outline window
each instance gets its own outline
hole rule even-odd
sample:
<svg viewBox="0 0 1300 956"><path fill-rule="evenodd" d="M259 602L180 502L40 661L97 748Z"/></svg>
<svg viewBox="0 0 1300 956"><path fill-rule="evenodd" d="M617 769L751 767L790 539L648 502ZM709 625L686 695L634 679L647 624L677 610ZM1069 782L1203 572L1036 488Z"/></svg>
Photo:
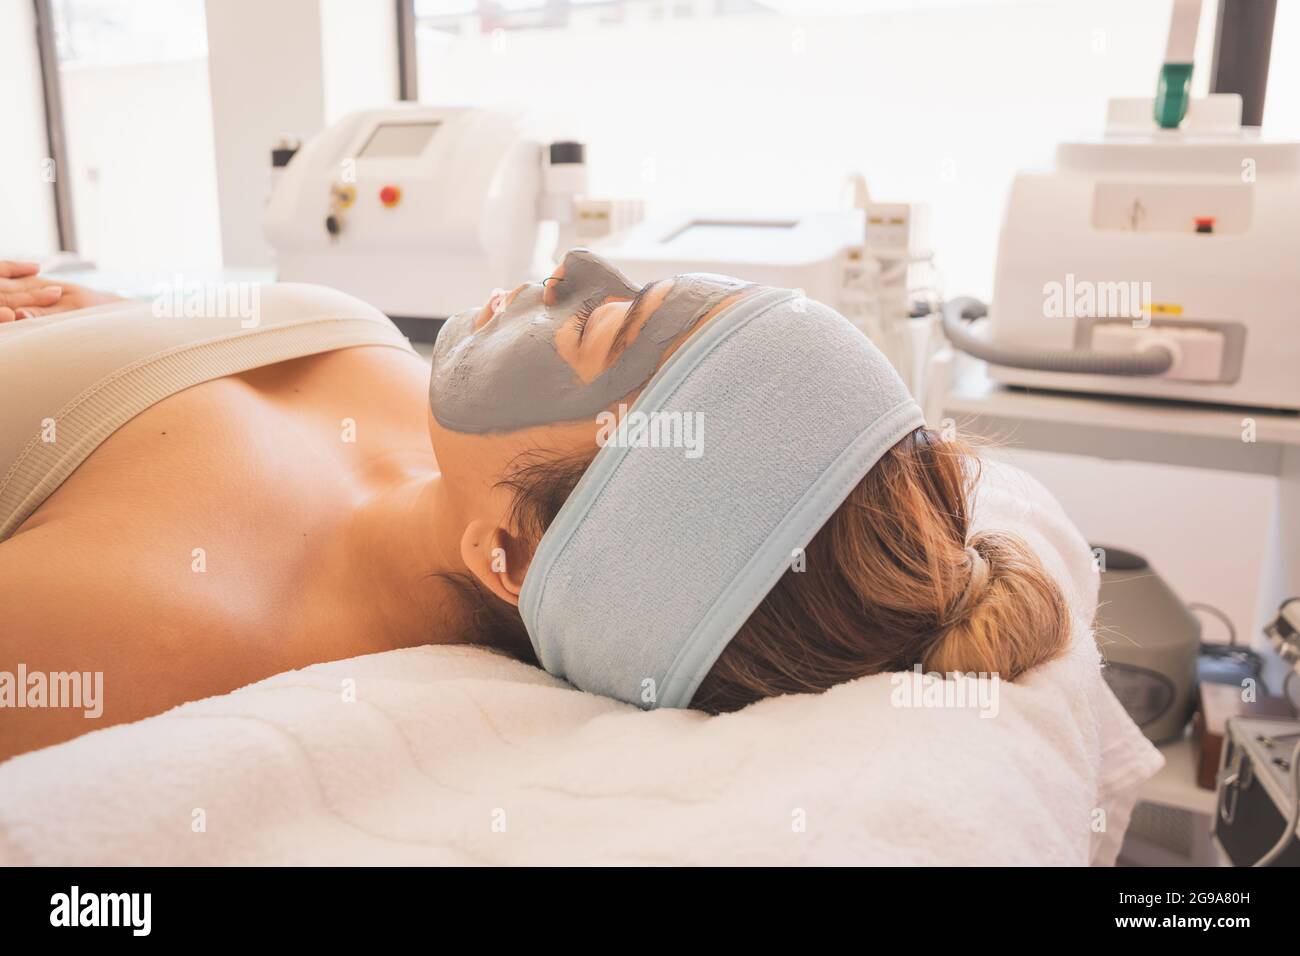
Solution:
<svg viewBox="0 0 1300 956"><path fill-rule="evenodd" d="M203 0L51 0L67 150L67 176L79 253L106 271L196 270L218 268L221 257Z"/></svg>
<svg viewBox="0 0 1300 956"><path fill-rule="evenodd" d="M1293 94L1300 89L1300 60L1290 53L1300 48L1300 4L1293 2L1282 2L1277 5L1267 87L1262 128L1267 134L1275 138L1300 139L1300 99Z"/></svg>
<svg viewBox="0 0 1300 956"><path fill-rule="evenodd" d="M1100 131L1109 96L1153 96L1169 24L1170 2L1051 0L856 0L515 0L414 0L419 100L523 109L545 135L586 140L592 194L645 197L654 212L782 214L794 209L837 205L845 173L861 170L878 200L929 202L931 235L948 294L989 295L1005 191L1016 170L1049 162L1059 140ZM1207 90L1216 4L1203 8L1195 85L1201 95Z"/></svg>
<svg viewBox="0 0 1300 956"><path fill-rule="evenodd" d="M0 5L0 89L4 95L5 148L0 151L0 258L36 258L59 249L58 211L55 201L56 168L50 154L42 89L43 74L36 42L36 17L33 3Z"/></svg>

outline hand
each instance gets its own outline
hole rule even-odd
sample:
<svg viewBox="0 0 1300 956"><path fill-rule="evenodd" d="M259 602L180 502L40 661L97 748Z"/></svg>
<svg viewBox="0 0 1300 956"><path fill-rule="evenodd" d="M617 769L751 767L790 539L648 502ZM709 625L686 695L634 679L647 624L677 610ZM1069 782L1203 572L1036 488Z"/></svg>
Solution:
<svg viewBox="0 0 1300 956"><path fill-rule="evenodd" d="M38 276L39 267L36 263L0 260L0 323L39 316L66 312L120 300L119 296L66 282L53 282Z"/></svg>
<svg viewBox="0 0 1300 956"><path fill-rule="evenodd" d="M37 277L39 267L36 263L0 260L0 323L13 321L31 314L42 314L33 310L52 307L62 298L63 290L61 286Z"/></svg>

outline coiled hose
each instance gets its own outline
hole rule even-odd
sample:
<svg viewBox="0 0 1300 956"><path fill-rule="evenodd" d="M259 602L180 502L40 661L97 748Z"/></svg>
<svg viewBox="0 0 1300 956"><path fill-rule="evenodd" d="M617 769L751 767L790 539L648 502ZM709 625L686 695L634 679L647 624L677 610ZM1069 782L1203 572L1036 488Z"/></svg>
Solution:
<svg viewBox="0 0 1300 956"><path fill-rule="evenodd" d="M1174 360L1174 354L1167 348L1158 345L1134 354L1103 352L1092 350L1044 349L1021 349L996 344L973 334L965 326L965 320L981 318L987 314L987 306L972 297L958 297L944 303L941 310L943 330L950 342L962 351L996 365L1024 369L1069 373L1127 376L1156 376L1168 371Z"/></svg>

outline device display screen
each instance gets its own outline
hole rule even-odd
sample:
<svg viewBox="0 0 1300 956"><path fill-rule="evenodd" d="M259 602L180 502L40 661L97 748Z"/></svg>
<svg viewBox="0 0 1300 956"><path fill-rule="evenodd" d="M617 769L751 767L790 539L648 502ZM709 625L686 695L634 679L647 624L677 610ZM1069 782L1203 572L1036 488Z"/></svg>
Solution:
<svg viewBox="0 0 1300 956"><path fill-rule="evenodd" d="M682 241L697 241L702 239L717 238L725 241L757 235L770 235L772 231L782 232L792 228L797 224L792 221L756 221L694 220L663 240L666 244Z"/></svg>
<svg viewBox="0 0 1300 956"><path fill-rule="evenodd" d="M724 253L727 259L757 257L766 259L775 256L788 255L790 239L798 223L794 221L770 220L693 220L665 237L661 242L676 255L714 257Z"/></svg>
<svg viewBox="0 0 1300 956"><path fill-rule="evenodd" d="M376 127L374 131L359 153L358 158L397 158L417 156L422 152L439 124L438 122L426 122L422 123L400 123L382 124Z"/></svg>

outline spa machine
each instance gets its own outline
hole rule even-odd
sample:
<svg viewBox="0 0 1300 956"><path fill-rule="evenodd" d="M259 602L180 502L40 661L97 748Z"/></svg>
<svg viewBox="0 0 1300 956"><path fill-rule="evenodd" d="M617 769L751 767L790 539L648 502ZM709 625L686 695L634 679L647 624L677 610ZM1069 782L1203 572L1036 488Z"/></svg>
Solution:
<svg viewBox="0 0 1300 956"><path fill-rule="evenodd" d="M983 330L965 321L985 315L984 306L967 298L945 304L943 328L956 347L988 362L993 379L1007 385L1300 410L1300 143L1265 139L1258 127L1242 126L1242 98L1234 92L1187 99L1198 4L1177 0L1166 60L1156 98L1111 100L1103 137L1059 145L1053 169L1019 173L1012 185L1002 227L992 301Z"/></svg>
<svg viewBox="0 0 1300 956"><path fill-rule="evenodd" d="M584 144L569 141L543 144L525 132L517 115L486 109L402 104L350 114L300 148L283 143L271 154L276 173L265 220L266 233L276 253L279 280L322 283L346 291L382 309L415 341L431 341L445 316L482 303L495 287L511 287L536 276L539 229L546 220L558 224L558 246L589 245L640 217L640 202L587 199Z"/></svg>
<svg viewBox="0 0 1300 956"><path fill-rule="evenodd" d="M914 297L924 296L933 283L927 230L928 216L924 204L874 201L860 173L846 179L845 200L838 208L737 213L733 210L696 211L653 216L595 248L639 283L686 272L713 272L767 285L799 290L808 298L832 306L870 336L916 394L922 369L929 355L930 323L912 319Z"/></svg>

